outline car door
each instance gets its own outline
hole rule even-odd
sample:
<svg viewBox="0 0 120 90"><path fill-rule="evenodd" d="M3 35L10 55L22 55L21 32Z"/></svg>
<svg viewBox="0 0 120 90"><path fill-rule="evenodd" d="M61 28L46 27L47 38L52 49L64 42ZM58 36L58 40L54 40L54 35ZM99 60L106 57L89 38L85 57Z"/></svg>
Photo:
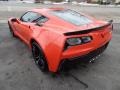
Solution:
<svg viewBox="0 0 120 90"><path fill-rule="evenodd" d="M30 11L26 13L20 18L20 22L18 26L17 24L18 28L17 29L19 33L20 38L27 44L29 44L29 42L31 38L32 34L31 36L32 32L32 30L31 30L33 25L36 23L34 21L38 19L40 16L39 14L35 12Z"/></svg>

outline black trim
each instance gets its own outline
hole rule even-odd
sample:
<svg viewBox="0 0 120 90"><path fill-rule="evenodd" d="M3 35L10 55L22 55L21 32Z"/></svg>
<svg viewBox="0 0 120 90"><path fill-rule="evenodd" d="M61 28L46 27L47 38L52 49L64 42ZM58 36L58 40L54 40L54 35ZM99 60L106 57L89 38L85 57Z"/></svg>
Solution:
<svg viewBox="0 0 120 90"><path fill-rule="evenodd" d="M74 32L69 32L63 34L66 36L74 35L85 34L90 33L90 32L99 30L110 25L112 25L113 20L110 20L107 24L97 27L91 29L78 31Z"/></svg>

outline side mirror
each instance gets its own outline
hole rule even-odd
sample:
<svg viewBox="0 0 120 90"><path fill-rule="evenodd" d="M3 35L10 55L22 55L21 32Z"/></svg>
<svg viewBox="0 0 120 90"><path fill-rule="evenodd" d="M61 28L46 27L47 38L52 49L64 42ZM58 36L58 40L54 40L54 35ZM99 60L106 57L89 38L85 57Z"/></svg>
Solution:
<svg viewBox="0 0 120 90"><path fill-rule="evenodd" d="M19 24L20 23L18 19L16 18L14 18L10 21L15 22L17 22Z"/></svg>

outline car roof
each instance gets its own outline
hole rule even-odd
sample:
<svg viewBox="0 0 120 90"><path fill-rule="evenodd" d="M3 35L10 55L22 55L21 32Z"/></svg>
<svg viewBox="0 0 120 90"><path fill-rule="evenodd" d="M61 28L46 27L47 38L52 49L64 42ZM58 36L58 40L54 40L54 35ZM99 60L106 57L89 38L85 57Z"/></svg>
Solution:
<svg viewBox="0 0 120 90"><path fill-rule="evenodd" d="M94 22L92 23L90 23L88 27L88 23L87 25L80 25L78 26L68 22L50 13L51 12L55 10L55 11L60 10L68 10L65 8L57 7L55 8L36 8L29 11L31 11L36 12L47 17L49 19L51 19L47 22L46 26L47 24L48 26L58 28L58 27L62 29L59 30L63 30L60 32L68 32L66 30L70 31L69 30L73 31L86 29L93 28L100 25L102 25L106 22L100 21L99 21L93 18L82 13L82 15L84 15L89 18Z"/></svg>
<svg viewBox="0 0 120 90"><path fill-rule="evenodd" d="M57 8L36 8L28 11L30 11L35 12L40 14L48 18L52 18L52 20L55 16L49 13L50 12L56 10L54 11L59 10L66 10L66 9L59 7L55 7ZM57 18L56 17L56 19L57 19Z"/></svg>

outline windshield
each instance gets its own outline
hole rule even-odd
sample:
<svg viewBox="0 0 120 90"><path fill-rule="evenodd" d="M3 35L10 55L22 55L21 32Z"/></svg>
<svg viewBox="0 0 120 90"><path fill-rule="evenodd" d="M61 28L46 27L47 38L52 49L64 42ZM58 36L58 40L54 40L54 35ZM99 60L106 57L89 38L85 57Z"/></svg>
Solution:
<svg viewBox="0 0 120 90"><path fill-rule="evenodd" d="M53 13L51 14L55 14L54 15L59 17L63 19L64 19L64 20L76 25L81 25L88 24L92 22L93 21L83 15L80 14L75 11L71 10L56 10L51 12Z"/></svg>

